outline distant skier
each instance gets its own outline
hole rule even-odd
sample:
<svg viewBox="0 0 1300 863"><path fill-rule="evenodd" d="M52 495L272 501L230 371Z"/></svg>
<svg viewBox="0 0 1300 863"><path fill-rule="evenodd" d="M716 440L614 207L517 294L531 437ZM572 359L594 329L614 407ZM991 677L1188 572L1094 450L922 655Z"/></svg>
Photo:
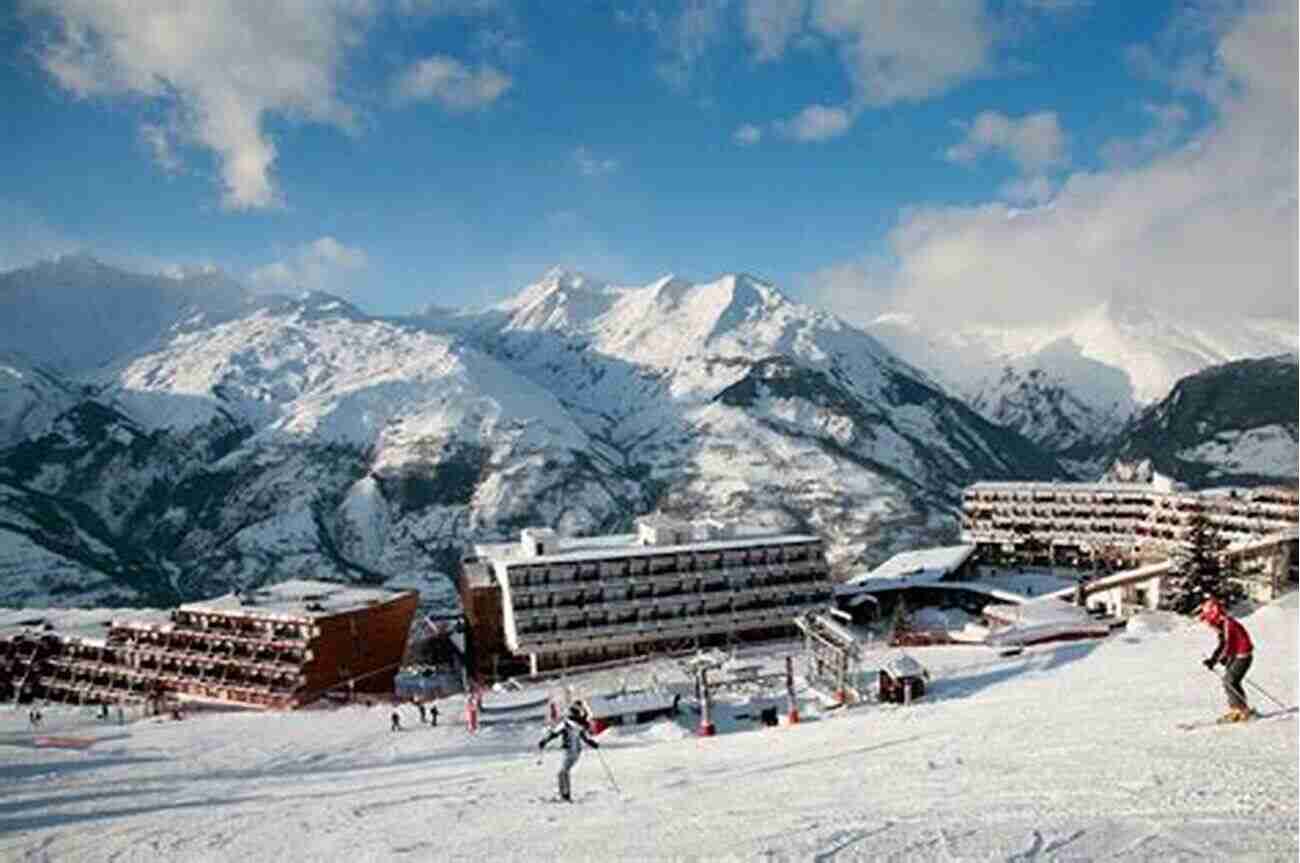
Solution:
<svg viewBox="0 0 1300 863"><path fill-rule="evenodd" d="M412 700L418 710L420 723L424 725L427 721L427 717L425 705L420 701L413 698Z"/></svg>
<svg viewBox="0 0 1300 863"><path fill-rule="evenodd" d="M1226 667L1221 677L1230 710L1218 721L1223 722L1236 722L1249 720L1253 713L1246 700L1242 686L1244 678L1252 663L1253 645L1251 639L1244 626L1237 620L1226 613L1217 599L1211 596L1207 598L1201 606L1200 619L1208 626L1216 630L1218 642L1214 652L1202 661L1208 670L1214 671L1216 665L1221 663Z"/></svg>
<svg viewBox="0 0 1300 863"><path fill-rule="evenodd" d="M391 714L391 732L397 732L401 730L401 722L400 715L397 710L393 710Z"/></svg>
<svg viewBox="0 0 1300 863"><path fill-rule="evenodd" d="M433 727L437 727L439 711L436 704L429 704L429 713L430 725Z"/></svg>
<svg viewBox="0 0 1300 863"><path fill-rule="evenodd" d="M557 737L561 737L564 751L564 759L558 774L558 786L560 799L571 802L570 772L578 760L584 744L598 750L599 745L590 735L590 723L586 714L581 705L575 702L570 708L566 717L551 727L546 735L538 744L539 750L544 749L549 742Z"/></svg>

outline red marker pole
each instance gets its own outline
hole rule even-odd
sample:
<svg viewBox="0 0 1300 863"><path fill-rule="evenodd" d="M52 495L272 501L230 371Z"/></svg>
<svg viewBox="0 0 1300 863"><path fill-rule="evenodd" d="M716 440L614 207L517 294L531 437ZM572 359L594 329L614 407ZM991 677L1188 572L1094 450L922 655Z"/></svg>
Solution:
<svg viewBox="0 0 1300 863"><path fill-rule="evenodd" d="M790 655L785 658L786 674L786 683L788 702L788 711L787 716L789 724L797 724L799 721L799 717L795 695L793 668L793 659Z"/></svg>

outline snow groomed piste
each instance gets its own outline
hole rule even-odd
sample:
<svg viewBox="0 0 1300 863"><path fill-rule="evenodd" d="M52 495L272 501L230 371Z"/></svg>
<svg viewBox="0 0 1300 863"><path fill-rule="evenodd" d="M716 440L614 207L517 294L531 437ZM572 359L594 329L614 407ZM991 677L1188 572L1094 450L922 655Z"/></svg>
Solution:
<svg viewBox="0 0 1300 863"><path fill-rule="evenodd" d="M94 737L85 750L36 748L24 709L0 712L0 859L337 860L666 860L670 859L1003 860L1295 860L1299 852L1297 722L1293 715L1187 733L1178 724L1213 719L1225 709L1219 683L1199 662L1214 646L1213 632L1188 619L1155 612L1134 617L1127 629L1103 640L1031 646L1012 658L968 646L926 648L923 655L933 685L911 706L870 704L827 711L804 699L799 724L772 727L727 716L727 692L719 692L718 734L696 737L693 718L609 728L598 736L604 761L586 755L573 771L573 806L539 805L554 793L558 753L537 764L541 723L500 723L466 734L459 699L445 699L437 729L406 715L401 733L388 730L389 707L193 715L190 719L100 723L71 708L47 708L43 736ZM1242 616L1258 648L1250 679L1290 705L1296 704L1297 600L1294 594Z"/></svg>

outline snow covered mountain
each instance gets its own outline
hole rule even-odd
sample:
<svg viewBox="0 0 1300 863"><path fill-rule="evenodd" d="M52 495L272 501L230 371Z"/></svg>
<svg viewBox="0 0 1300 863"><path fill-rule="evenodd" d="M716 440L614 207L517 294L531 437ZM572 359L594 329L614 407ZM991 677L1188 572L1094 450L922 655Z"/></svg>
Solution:
<svg viewBox="0 0 1300 863"><path fill-rule="evenodd" d="M866 329L902 358L923 369L963 397L989 419L1015 429L1055 454L1082 479L1097 476L1124 425L1142 408L1166 396L1178 380L1209 367L1234 360L1295 351L1300 344L1294 322L1244 319L1220 322L1212 327L1158 313L1135 303L1109 302L1088 311L1063 326L1003 329L974 325L954 331L931 329L915 317L895 313L879 317Z"/></svg>
<svg viewBox="0 0 1300 863"><path fill-rule="evenodd" d="M1173 477L1194 487L1286 483L1294 485L1300 472L1300 424L1298 420L1300 384L1295 353L1275 357L1234 362L1213 367L1181 380L1166 398L1143 411L1126 433L1109 472L1121 479L1143 479L1152 471Z"/></svg>
<svg viewBox="0 0 1300 863"><path fill-rule="evenodd" d="M485 313L441 312L407 320L373 319L338 298L318 294L242 305L242 311L174 321L143 351L126 348L92 375L23 391L31 406L4 412L26 417L0 453L0 603L166 603L250 584L308 574L379 582L421 574L430 591L451 594L446 578L466 542L512 537L522 525L543 524L578 533L623 529L635 515L654 509L823 532L837 562L875 558L915 543L950 537L959 488L976 478L1061 476L1058 464L1020 436L988 422L863 333L830 316L790 302L771 286L742 275L698 285L672 278L623 289L560 270Z"/></svg>

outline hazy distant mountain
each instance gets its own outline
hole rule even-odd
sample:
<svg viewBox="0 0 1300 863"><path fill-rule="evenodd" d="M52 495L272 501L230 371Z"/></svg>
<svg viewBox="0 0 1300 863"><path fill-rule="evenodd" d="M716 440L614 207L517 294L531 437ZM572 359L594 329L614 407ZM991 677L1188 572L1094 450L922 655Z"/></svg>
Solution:
<svg viewBox="0 0 1300 863"><path fill-rule="evenodd" d="M903 315L884 315L867 329L902 358L927 371L970 402L988 418L1015 429L1053 453L1081 477L1096 476L1123 427L1143 407L1164 397L1179 379L1211 366L1241 358L1266 356L1296 350L1300 339L1293 321L1224 320L1212 327L1159 314L1135 304L1105 303L1061 327L1005 329L975 326L951 330L932 329L921 319Z"/></svg>
<svg viewBox="0 0 1300 863"><path fill-rule="evenodd" d="M198 272L176 277L134 274L103 264L87 255L67 255L56 260L0 274L0 349L23 354L35 364L66 373L81 373L130 353L146 350L178 325L198 315L214 321L240 314L253 299L239 284L219 272Z"/></svg>
<svg viewBox="0 0 1300 863"><path fill-rule="evenodd" d="M1300 436L1298 430L1300 383L1295 354L1269 358L1238 361L1209 368L1179 381L1165 399L1143 411L1128 431L1114 455L1113 474L1125 471L1131 476L1135 465L1169 476L1195 487L1296 483L1300 458Z"/></svg>

